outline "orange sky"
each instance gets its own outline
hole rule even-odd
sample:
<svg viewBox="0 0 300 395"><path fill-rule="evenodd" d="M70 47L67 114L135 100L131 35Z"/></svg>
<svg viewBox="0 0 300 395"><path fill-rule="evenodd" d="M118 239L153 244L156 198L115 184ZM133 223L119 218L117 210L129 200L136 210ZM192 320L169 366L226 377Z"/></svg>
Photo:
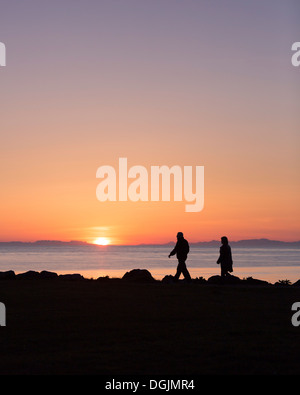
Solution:
<svg viewBox="0 0 300 395"><path fill-rule="evenodd" d="M284 240L299 240L299 124L296 116L299 112L299 70L290 64L290 44L297 39L290 11L286 4L268 11L268 22L261 13L260 5L234 8L232 12L239 14L237 19L229 12L224 14L216 5L199 6L191 2L189 7L180 6L166 9L161 3L146 4L139 11L132 7L132 14L107 3L104 15L98 4L94 13L86 10L84 14L54 2L46 12L37 2L34 13L8 6L6 20L0 21L7 50L7 66L0 68L1 99L1 160L1 218L0 241L53 239L94 241L97 237L107 237L114 244L162 243L174 240L177 232L182 231L189 241L211 240L226 235L232 240L251 238L266 238ZM128 166L141 165L149 169L153 165L205 166L205 209L198 213L185 213L185 202L99 202L96 198L96 171L99 166L110 165L118 169L118 157L128 157ZM19 21L12 30L9 24L11 20ZM79 13L83 19L81 24L76 23ZM252 23L256 19L255 31ZM51 29L55 21L56 30Z"/></svg>

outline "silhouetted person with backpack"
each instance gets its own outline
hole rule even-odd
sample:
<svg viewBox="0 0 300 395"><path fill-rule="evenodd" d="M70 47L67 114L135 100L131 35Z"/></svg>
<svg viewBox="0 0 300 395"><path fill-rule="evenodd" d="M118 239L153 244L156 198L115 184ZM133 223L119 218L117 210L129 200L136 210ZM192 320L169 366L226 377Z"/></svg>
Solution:
<svg viewBox="0 0 300 395"><path fill-rule="evenodd" d="M228 273L233 271L232 265L233 265L231 250L231 248L228 243L228 238L224 235L221 239L222 244L220 248L220 255L216 263L221 265L221 275L222 277L231 275Z"/></svg>
<svg viewBox="0 0 300 395"><path fill-rule="evenodd" d="M177 242L174 249L171 251L168 257L170 258L172 256L176 254L177 260L178 258L178 263L176 275L174 276L174 280L177 281L182 273L187 281L191 281L191 277L187 269L185 261L186 261L188 253L189 253L189 245L187 240L183 237L183 233L178 231L177 236Z"/></svg>

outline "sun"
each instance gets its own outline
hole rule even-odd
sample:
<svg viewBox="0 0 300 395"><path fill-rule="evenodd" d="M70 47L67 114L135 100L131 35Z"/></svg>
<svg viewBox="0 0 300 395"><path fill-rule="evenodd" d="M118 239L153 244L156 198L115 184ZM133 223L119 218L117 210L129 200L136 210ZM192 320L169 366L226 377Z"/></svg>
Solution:
<svg viewBox="0 0 300 395"><path fill-rule="evenodd" d="M100 238L95 239L93 243L94 244L104 246L110 244L110 240L108 238L102 237L98 237Z"/></svg>

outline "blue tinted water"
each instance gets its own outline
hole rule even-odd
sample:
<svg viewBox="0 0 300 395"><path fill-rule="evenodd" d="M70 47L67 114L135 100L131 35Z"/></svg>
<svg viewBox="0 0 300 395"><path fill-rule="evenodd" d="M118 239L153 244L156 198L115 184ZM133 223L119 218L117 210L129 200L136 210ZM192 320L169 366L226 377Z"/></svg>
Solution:
<svg viewBox="0 0 300 395"><path fill-rule="evenodd" d="M155 278L160 279L167 274L174 274L177 263L176 257L168 258L168 254L172 250L172 246L114 246L78 245L44 246L33 244L25 244L23 245L0 245L0 271L13 270L17 273L33 270L38 271L46 270L61 273L80 273L89 278L96 278L100 276L121 277L125 272L135 268L148 269ZM281 279L288 279L292 281L300 280L300 248L243 248L232 248L234 267L234 274L240 277L253 277L267 280L272 282ZM191 245L187 265L192 277L202 276L206 278L215 274L219 274L220 269L216 262L219 252L218 248L195 246Z"/></svg>

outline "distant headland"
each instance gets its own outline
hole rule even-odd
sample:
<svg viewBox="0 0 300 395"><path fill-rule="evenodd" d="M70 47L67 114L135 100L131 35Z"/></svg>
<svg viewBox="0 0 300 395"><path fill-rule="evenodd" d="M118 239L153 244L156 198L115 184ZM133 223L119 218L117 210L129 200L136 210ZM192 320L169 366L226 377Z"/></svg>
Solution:
<svg viewBox="0 0 300 395"><path fill-rule="evenodd" d="M256 248L300 248L300 241L288 241L272 240L265 238L260 239L246 239L235 241L230 241L230 245L233 247ZM0 242L0 246L23 246L27 245L36 246L95 246L95 244L83 241L77 240L66 241L54 240L36 240L38 241L30 242L16 241ZM220 246L220 241L216 240L207 241L190 242L190 246L216 247ZM120 244L121 245L114 244L109 245L111 246L137 246L135 247L144 246L165 246L174 245L174 240L169 242L160 244L147 243L139 244L126 244L128 245Z"/></svg>

